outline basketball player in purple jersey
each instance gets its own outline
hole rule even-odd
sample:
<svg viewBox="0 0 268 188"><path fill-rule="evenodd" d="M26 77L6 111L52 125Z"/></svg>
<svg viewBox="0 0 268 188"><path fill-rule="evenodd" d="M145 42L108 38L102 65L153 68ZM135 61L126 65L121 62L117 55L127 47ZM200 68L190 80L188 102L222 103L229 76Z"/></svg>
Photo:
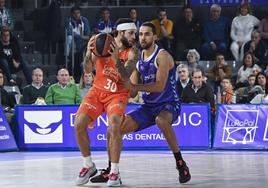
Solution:
<svg viewBox="0 0 268 188"><path fill-rule="evenodd" d="M139 41L142 49L142 53L134 71L131 76L131 84L129 81L126 86L132 93L136 93L139 91L143 91L143 96L144 104L133 111L127 114L124 120L121 131L122 135L130 132L143 130L155 124L158 126L165 137L173 153L179 173L179 183L187 183L191 178L189 170L182 156L178 146L176 136L172 128L172 123L178 118L180 111L180 103L178 95L176 91L175 71L176 72L173 59L169 53L155 44L155 40L157 39L155 26L151 23L145 21L140 28L139 33ZM105 170L103 170L101 174L91 179L91 182L104 182L108 180L107 175L109 171L109 167ZM139 84L139 80L141 78L143 84ZM108 141L109 139L109 132L108 134Z"/></svg>

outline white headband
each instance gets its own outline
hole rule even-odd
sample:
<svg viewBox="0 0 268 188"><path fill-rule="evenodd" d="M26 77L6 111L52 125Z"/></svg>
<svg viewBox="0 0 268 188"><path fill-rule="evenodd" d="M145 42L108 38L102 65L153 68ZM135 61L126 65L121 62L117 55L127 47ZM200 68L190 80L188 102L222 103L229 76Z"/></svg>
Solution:
<svg viewBox="0 0 268 188"><path fill-rule="evenodd" d="M133 23L124 23L117 25L117 28L116 28L118 31L123 30L128 30L132 29L137 30L137 28L135 24Z"/></svg>

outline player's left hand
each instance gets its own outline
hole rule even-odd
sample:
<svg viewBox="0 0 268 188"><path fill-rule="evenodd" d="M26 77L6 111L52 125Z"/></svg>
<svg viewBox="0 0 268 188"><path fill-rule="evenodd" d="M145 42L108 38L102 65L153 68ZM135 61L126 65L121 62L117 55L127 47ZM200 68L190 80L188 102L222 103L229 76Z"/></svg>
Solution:
<svg viewBox="0 0 268 188"><path fill-rule="evenodd" d="M110 46L111 50L110 48L109 53L115 62L118 60L119 56L119 48L115 41L113 41Z"/></svg>

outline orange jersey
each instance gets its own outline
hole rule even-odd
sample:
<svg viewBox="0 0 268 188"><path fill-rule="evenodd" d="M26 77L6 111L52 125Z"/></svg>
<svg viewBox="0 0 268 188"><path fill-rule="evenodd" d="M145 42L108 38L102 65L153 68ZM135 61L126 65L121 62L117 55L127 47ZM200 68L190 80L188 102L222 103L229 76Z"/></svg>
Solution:
<svg viewBox="0 0 268 188"><path fill-rule="evenodd" d="M114 60L110 57L106 57L108 58L98 58L96 62L96 75L94 81L93 86L101 90L114 93L128 92L129 91L125 89L119 84L122 80L119 73L118 73ZM123 60L125 63L128 59L128 54L131 49L132 48L128 48L119 53L119 58Z"/></svg>

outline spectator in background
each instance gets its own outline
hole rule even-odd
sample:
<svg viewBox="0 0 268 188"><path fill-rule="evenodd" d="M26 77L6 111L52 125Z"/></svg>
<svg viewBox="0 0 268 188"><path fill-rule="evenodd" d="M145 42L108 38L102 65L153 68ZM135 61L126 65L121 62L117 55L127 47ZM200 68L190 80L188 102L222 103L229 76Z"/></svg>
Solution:
<svg viewBox="0 0 268 188"><path fill-rule="evenodd" d="M268 84L268 79L264 72L259 72L256 77L254 86L249 92L249 99L250 103L254 104L258 104L265 103L267 104L268 100L267 96Z"/></svg>
<svg viewBox="0 0 268 188"><path fill-rule="evenodd" d="M230 47L230 49L236 61L242 61L244 54L243 52L244 44L251 39L251 34L255 27L257 27L259 23L259 21L255 16L251 15L251 9L249 3L244 3L239 6L239 15L234 18L231 25L231 37L233 41Z"/></svg>
<svg viewBox="0 0 268 188"><path fill-rule="evenodd" d="M236 89L240 88L241 87L245 87L247 84L247 79L249 75L253 74L253 69L259 68L261 69L256 63L255 65L254 55L250 52L244 53L243 64L239 69L237 74Z"/></svg>
<svg viewBox="0 0 268 188"><path fill-rule="evenodd" d="M165 49L170 52L171 52L171 42L173 38L172 32L173 28L173 22L167 18L167 10L164 8L159 8L157 12L157 14L158 18L151 21L154 25L156 29L157 39L158 37L158 43Z"/></svg>
<svg viewBox="0 0 268 188"><path fill-rule="evenodd" d="M44 101L48 88L48 86L44 85L43 82L43 71L41 68L37 67L32 70L32 82L31 84L26 86L23 90L23 104L32 104L36 103L37 99L41 100L41 97Z"/></svg>
<svg viewBox="0 0 268 188"><path fill-rule="evenodd" d="M84 99L84 97L92 86L94 81L94 76L93 72L87 73L83 72L83 73L80 79L79 86L82 99L83 97Z"/></svg>
<svg viewBox="0 0 268 188"><path fill-rule="evenodd" d="M256 76L252 74L250 75L249 75L247 80L248 82L248 86L239 88L235 91L236 97L236 102L239 103L247 103L251 101L248 101L249 96L250 92L253 87L255 83L256 77Z"/></svg>
<svg viewBox="0 0 268 188"><path fill-rule="evenodd" d="M260 72L256 75L254 87L255 86L257 85L262 87L260 88L264 91L268 90L268 80L266 74L264 72Z"/></svg>
<svg viewBox="0 0 268 188"><path fill-rule="evenodd" d="M258 28L261 33L261 36L262 38L265 42L268 47L268 12L266 12L265 17L260 21L259 26Z"/></svg>
<svg viewBox="0 0 268 188"><path fill-rule="evenodd" d="M0 98L0 104L2 107L4 111L7 108L14 108L14 103L13 96L4 89L4 74L1 69L0 72L0 95L1 93Z"/></svg>
<svg viewBox="0 0 268 188"><path fill-rule="evenodd" d="M251 104L257 104L268 103L268 96L267 98L268 90L268 78L265 74L264 72L261 72L257 74L254 86L249 92L251 94L249 99Z"/></svg>
<svg viewBox="0 0 268 188"><path fill-rule="evenodd" d="M4 74L0 69L0 104L7 118L9 124L13 132L15 132L14 121L13 123L14 109L15 102L12 95L13 94L8 93L4 88L4 83L5 85L4 78Z"/></svg>
<svg viewBox="0 0 268 188"><path fill-rule="evenodd" d="M265 62L267 55L268 49L266 43L261 39L261 35L260 31L256 30L254 30L251 35L251 40L246 43L244 47L244 53L249 51L249 52L253 53L255 58L256 58L256 64L257 64L264 70L266 67L266 62Z"/></svg>
<svg viewBox="0 0 268 188"><path fill-rule="evenodd" d="M0 67L3 71L7 77L8 83L15 83L15 81L12 77L11 74L13 74L21 70L23 71L25 77L28 84L30 84L32 80L31 79L31 75L29 70L27 66L23 61L20 51L18 43L10 39L11 34L9 29L4 27L1 32L0 52Z"/></svg>
<svg viewBox="0 0 268 188"><path fill-rule="evenodd" d="M177 71L179 78L178 76L177 85L177 92L179 97L181 98L182 94L183 91L185 87L193 83L192 82L192 81L190 77L188 66L185 64L181 64L177 67Z"/></svg>
<svg viewBox="0 0 268 188"><path fill-rule="evenodd" d="M66 25L67 35L67 53L70 57L72 54L71 48L72 46L72 33L74 34L75 54L74 63L74 67L72 67L72 63L70 61L68 67L70 72L72 72L75 74L71 76L73 76L76 82L79 82L82 73L81 64L83 60L83 53L89 39L90 33L90 29L89 22L87 18L81 15L81 11L80 7L76 6L77 7L72 7L71 12L71 16L67 21Z"/></svg>
<svg viewBox="0 0 268 188"><path fill-rule="evenodd" d="M128 14L129 12L129 18L132 19L135 24L137 28L137 30L138 32L141 25L142 25L142 21L138 18L138 12L137 8L130 8Z"/></svg>
<svg viewBox="0 0 268 188"><path fill-rule="evenodd" d="M222 54L217 54L216 57L216 65L215 65L211 68L208 71L208 82L211 86L215 94L216 94L218 89L217 89L220 84L220 83L224 77L229 78L231 78L232 71L230 66L226 64L224 55Z"/></svg>
<svg viewBox="0 0 268 188"><path fill-rule="evenodd" d="M9 28L10 31L12 31L14 27L14 23L11 12L9 9L5 8L5 0L0 0L0 29L2 30L3 27Z"/></svg>
<svg viewBox="0 0 268 188"><path fill-rule="evenodd" d="M192 75L192 84L186 86L183 91L182 94L182 101L185 103L209 103L212 110L213 112L215 108L215 103L214 96L213 92L210 86L204 82L203 83L204 71L201 69L197 68L193 70Z"/></svg>
<svg viewBox="0 0 268 188"><path fill-rule="evenodd" d="M221 87L221 103L224 104L228 104L235 103L234 96L235 96L233 90L233 86L232 86L230 77L223 77L220 83Z"/></svg>
<svg viewBox="0 0 268 188"><path fill-rule="evenodd" d="M193 18L193 12L192 7L191 7L187 5L182 8L183 13L183 17L179 19L173 27L174 45L175 50L173 54L175 61L184 60L186 60L186 55L189 49L195 49L199 50L201 45L201 34L202 30L200 22L197 19Z"/></svg>
<svg viewBox="0 0 268 188"><path fill-rule="evenodd" d="M199 59L200 61L200 56L197 50L193 49L190 49L188 52L186 58L187 56L187 62L189 73L191 76L192 74L192 70L196 68L198 65Z"/></svg>
<svg viewBox="0 0 268 188"><path fill-rule="evenodd" d="M252 74L256 76L259 72L262 72L262 68L258 66L255 66L252 71Z"/></svg>
<svg viewBox="0 0 268 188"><path fill-rule="evenodd" d="M221 16L221 6L216 4L213 4L210 9L211 17L211 19L205 24L203 33L204 43L202 46L202 58L206 60L210 60L214 57L216 53L220 53L224 55L226 55L226 51L229 44L230 21L225 17Z"/></svg>
<svg viewBox="0 0 268 188"><path fill-rule="evenodd" d="M111 21L110 16L110 9L106 7L104 7L100 9L100 14L101 18L98 21L94 29L94 32L97 33L110 33L114 30L115 24Z"/></svg>
<svg viewBox="0 0 268 188"><path fill-rule="evenodd" d="M254 97L250 102L252 104L268 104L268 92L264 93L266 94L259 94Z"/></svg>
<svg viewBox="0 0 268 188"><path fill-rule="evenodd" d="M77 85L70 83L70 78L68 70L64 68L63 68L59 70L57 76L58 83L51 85L48 89L45 99L46 104L80 104L81 102L81 96L79 88L78 89Z"/></svg>

